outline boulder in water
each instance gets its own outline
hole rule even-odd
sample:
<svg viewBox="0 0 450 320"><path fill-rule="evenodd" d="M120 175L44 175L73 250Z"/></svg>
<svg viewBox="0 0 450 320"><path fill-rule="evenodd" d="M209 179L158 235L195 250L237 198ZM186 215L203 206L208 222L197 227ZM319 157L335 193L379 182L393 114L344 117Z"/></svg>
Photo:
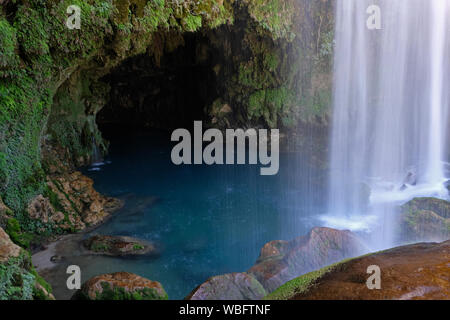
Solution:
<svg viewBox="0 0 450 320"><path fill-rule="evenodd" d="M266 294L266 292L262 285L251 275L247 273L232 273L213 277L209 279L194 290L190 294L186 299L191 300L261 300Z"/></svg>
<svg viewBox="0 0 450 320"><path fill-rule="evenodd" d="M271 292L286 282L300 275L342 260L346 258L353 257L367 251L364 245L358 237L349 231L343 231L327 228L313 228L308 235L299 237L289 242L272 242L264 246L256 265L247 272L251 274L263 285L267 292ZM273 248L275 243L278 250L272 250L277 254L269 255L266 252L268 248Z"/></svg>
<svg viewBox="0 0 450 320"><path fill-rule="evenodd" d="M97 235L83 241L84 246L93 253L111 256L143 255L158 255L160 251L155 244L141 240L129 237L121 236L113 236Z"/></svg>
<svg viewBox="0 0 450 320"><path fill-rule="evenodd" d="M167 300L168 298L167 294L162 286L159 282L153 281L128 272L118 272L116 273L100 275L92 278L82 285L81 289L76 292L72 298L72 300Z"/></svg>
<svg viewBox="0 0 450 320"><path fill-rule="evenodd" d="M402 206L400 216L400 240L408 242L425 241L440 241L450 239L450 202L444 200L433 198L415 198Z"/></svg>
<svg viewBox="0 0 450 320"><path fill-rule="evenodd" d="M409 171L403 182L403 185L410 185L415 186L417 183L417 175L413 172Z"/></svg>
<svg viewBox="0 0 450 320"><path fill-rule="evenodd" d="M298 276L341 260L359 255L367 250L363 243L350 231L341 231L328 228L313 228L308 235L297 238L291 241L272 241L263 246L256 264L251 269L244 273L235 273L212 277L193 291L187 298L194 300L255 300L260 299L286 282Z"/></svg>

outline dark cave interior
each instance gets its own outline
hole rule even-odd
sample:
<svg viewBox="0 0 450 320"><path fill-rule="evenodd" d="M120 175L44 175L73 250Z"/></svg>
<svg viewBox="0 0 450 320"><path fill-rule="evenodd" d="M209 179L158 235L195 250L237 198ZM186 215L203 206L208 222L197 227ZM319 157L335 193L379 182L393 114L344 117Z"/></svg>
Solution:
<svg viewBox="0 0 450 320"><path fill-rule="evenodd" d="M133 131L160 130L172 130L178 128L191 128L194 120L207 121L207 109L219 95L216 76L214 68L221 54L208 43L209 39L199 34L190 34L185 36L183 40L184 44L172 51L163 55L157 64L153 56L141 55L127 60L102 79L111 86L109 103L97 114L97 123L101 132L107 135L125 129Z"/></svg>

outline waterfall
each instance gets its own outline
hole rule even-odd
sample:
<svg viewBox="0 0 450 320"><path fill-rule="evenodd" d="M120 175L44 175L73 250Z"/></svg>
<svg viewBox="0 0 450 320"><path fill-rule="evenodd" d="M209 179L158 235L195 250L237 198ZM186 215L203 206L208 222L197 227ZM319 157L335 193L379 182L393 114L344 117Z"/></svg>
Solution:
<svg viewBox="0 0 450 320"><path fill-rule="evenodd" d="M449 78L444 71L449 69L449 31L450 0L337 0L336 17L333 120L331 133L330 186L328 222L338 227L359 226L368 221L377 223L377 232L374 240L380 248L392 245L394 229L393 216L398 205L416 196L446 197L444 170L446 133L449 102L446 90L450 83ZM381 29L369 29L367 25L371 12L368 8L375 4L380 8Z"/></svg>
<svg viewBox="0 0 450 320"><path fill-rule="evenodd" d="M443 125L442 121L444 114L442 111L443 105L443 91L444 69L444 57L446 34L446 28L447 0L432 0L432 27L431 64L431 75L430 114L429 139L428 166L428 178L431 182L438 183L443 176L443 169L440 161L443 155L442 148L443 140Z"/></svg>
<svg viewBox="0 0 450 320"><path fill-rule="evenodd" d="M97 167L103 164L103 159L102 154L99 147L97 142L94 136L92 136L92 151L91 166L96 167Z"/></svg>

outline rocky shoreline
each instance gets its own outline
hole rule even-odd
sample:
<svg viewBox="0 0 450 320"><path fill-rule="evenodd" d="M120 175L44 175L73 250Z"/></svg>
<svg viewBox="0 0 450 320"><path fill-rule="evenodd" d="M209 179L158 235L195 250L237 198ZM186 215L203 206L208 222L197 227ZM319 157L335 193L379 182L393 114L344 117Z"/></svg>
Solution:
<svg viewBox="0 0 450 320"><path fill-rule="evenodd" d="M291 241L284 241L278 240L269 242L261 249L261 253L254 266L245 272L222 275L212 277L193 290L186 298L190 300L258 300L273 296L272 292L276 292L291 280L314 271L357 256L370 251L361 239L350 231L343 231L326 228L314 228L307 235L299 237ZM139 239L105 236L94 236L86 240L79 234L68 236L60 240L62 242L51 244L48 248L50 252L41 252L33 256L39 271L44 267L54 267L55 263L49 262L52 256L58 256L57 246L72 241L74 245L85 248L85 254L92 254L109 255L121 257L130 254L153 254L152 250L144 252L133 245L141 243ZM437 231L433 223L438 221L437 227L441 226L442 219L449 219L445 217L450 210L450 203L446 201L432 198L417 198L403 205L399 218L405 225L401 226L406 231L401 234L403 241L411 241L429 236L425 231ZM92 294L93 290L98 287L98 282L108 282L111 288L118 288L122 282L120 274L105 274L97 277L95 281L87 281L84 285L82 291L92 293L82 295L83 299L111 297L111 292L105 295L100 292ZM143 298L134 291L138 290L128 283L121 295L131 300L134 292L138 300ZM444 217L437 220L411 219L420 215L423 210L427 213ZM413 245L398 251L402 254L407 253L409 247L413 251L417 248ZM140 276L128 274L127 277L135 278ZM96 252L95 247L101 248L100 252ZM118 244L118 248L114 248L111 244ZM123 247L126 252L120 252ZM441 236L446 237L445 231ZM74 298L80 297L78 293ZM48 261L42 264L44 260Z"/></svg>

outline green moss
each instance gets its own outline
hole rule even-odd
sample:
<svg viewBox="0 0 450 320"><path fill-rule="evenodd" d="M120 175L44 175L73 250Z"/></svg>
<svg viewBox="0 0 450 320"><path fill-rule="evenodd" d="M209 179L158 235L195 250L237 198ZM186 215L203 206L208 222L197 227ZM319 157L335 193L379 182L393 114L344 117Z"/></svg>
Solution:
<svg viewBox="0 0 450 320"><path fill-rule="evenodd" d="M99 80L125 59L138 54L148 54L158 60L168 48L174 48L183 43L181 34L185 32L199 32L235 22L237 15L245 11L251 19L239 23L237 35L242 37L243 51L227 60L235 64L227 76L233 80L225 81L229 89L222 99L230 104L234 110L231 121L274 127L280 125L291 126L308 115L324 115L329 103L330 91L326 85L316 88L312 82L313 74L328 71L321 59L312 59L318 56L328 60L333 46L333 35L321 2L299 1L305 6L299 11L293 1L270 0L244 1L238 2L231 0L178 1L158 0L65 0L57 1L30 0L15 2L15 11L5 18L4 7L0 11L0 196L14 212L21 225L25 226L27 219L24 211L30 200L45 190L45 181L41 163L40 144L44 133L48 133L55 142L68 149L74 161L83 158L85 162L92 153L93 141L105 152L106 146L95 124L95 115L105 103L110 89ZM65 24L67 17L66 9L70 5L78 5L81 9L81 30L69 30ZM319 11L311 16L314 29L321 29L319 35L308 29L296 31L296 15ZM233 55L230 43L223 41L224 51ZM42 227L33 222L30 229L36 230ZM328 22L319 28L321 21ZM310 71L306 66L314 65Z"/></svg>
<svg viewBox="0 0 450 320"><path fill-rule="evenodd" d="M249 101L249 107L248 111L250 119L254 118L258 118L262 117L270 128L275 128L278 126L278 116L284 113L288 112L289 101L293 98L293 95L287 88L283 87L282 88L262 90L256 92L250 96Z"/></svg>
<svg viewBox="0 0 450 320"><path fill-rule="evenodd" d="M18 220L12 218L7 221L6 231L5 229L5 231L10 237L13 242L18 245L24 248L29 248L30 244L31 243L33 239L33 235L22 231L21 227Z"/></svg>
<svg viewBox="0 0 450 320"><path fill-rule="evenodd" d="M37 288L36 284L38 284L48 292L46 293L51 293L53 288L40 276L38 274L32 265L31 261L31 257L28 252L22 251L18 257L10 258L6 263L2 264L0 262L0 300L47 300L50 298L43 291Z"/></svg>
<svg viewBox="0 0 450 320"><path fill-rule="evenodd" d="M202 20L201 16L188 15L183 21L183 26L185 30L190 32L194 32L200 28L201 28L202 24Z"/></svg>
<svg viewBox="0 0 450 320"><path fill-rule="evenodd" d="M161 295L155 288L146 288L137 290L130 292L121 287L117 287L111 288L110 284L106 282L102 282L102 292L100 293L97 292L96 298L93 300L105 300L109 301L116 300L168 300L167 294L163 289ZM77 300L91 300L90 297L85 294L81 290L77 292L76 297Z"/></svg>
<svg viewBox="0 0 450 320"><path fill-rule="evenodd" d="M338 267L353 259L347 259L340 262L306 274L292 280L286 283L270 294L265 297L264 300L287 300L294 297L294 296L305 292L314 284L321 278L328 273L334 270Z"/></svg>
<svg viewBox="0 0 450 320"><path fill-rule="evenodd" d="M6 264L0 264L0 300L33 300L33 290L35 283L35 276L30 272L31 266L30 262L26 254L22 253L19 257L14 258L10 258Z"/></svg>
<svg viewBox="0 0 450 320"><path fill-rule="evenodd" d="M274 40L282 37L291 40L295 37L292 27L294 22L294 14L295 12L294 1L290 0L246 0L241 1L248 6L248 10L252 18L256 20L263 28L273 34Z"/></svg>
<svg viewBox="0 0 450 320"><path fill-rule="evenodd" d="M0 48L2 48L0 52L0 78L7 77L14 74L10 71L17 67L19 62L19 58L16 53L17 44L16 29L9 25L6 19L0 16Z"/></svg>
<svg viewBox="0 0 450 320"><path fill-rule="evenodd" d="M108 252L110 250L110 246L108 244L99 242L95 242L91 245L90 250L97 252Z"/></svg>

